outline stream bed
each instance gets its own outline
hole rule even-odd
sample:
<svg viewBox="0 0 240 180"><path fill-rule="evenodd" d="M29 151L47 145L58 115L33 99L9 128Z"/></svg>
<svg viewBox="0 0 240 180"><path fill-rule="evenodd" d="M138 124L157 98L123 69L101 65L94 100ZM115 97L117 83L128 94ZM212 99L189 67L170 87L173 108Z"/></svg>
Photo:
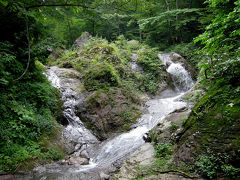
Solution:
<svg viewBox="0 0 240 180"><path fill-rule="evenodd" d="M81 154L82 152L86 153L90 160L88 165L73 165L54 163L35 168L31 174L26 176L22 176L16 179L48 180L52 179L67 180L75 180L81 179L88 180L101 179L101 173L108 174L117 170L121 165L121 163L128 155L136 150L145 143L143 136L164 119L167 115L176 110L187 106L186 102L181 101L181 96L194 85L193 81L187 71L180 64L172 62L167 54L158 54L165 64L168 64L167 70L171 76L176 88L175 90L167 89L154 98L150 99L146 102L146 112L137 121L129 132L125 132L103 142L99 142L95 136L85 127L83 122L75 115L75 107L82 98L75 90L81 83L79 80L62 76L60 75L67 70L63 68L54 67L50 67L46 75L53 86L59 89L62 95L62 98L64 102L64 110L63 115L68 121L68 125L64 126L63 135L66 143L77 142L75 154Z"/></svg>

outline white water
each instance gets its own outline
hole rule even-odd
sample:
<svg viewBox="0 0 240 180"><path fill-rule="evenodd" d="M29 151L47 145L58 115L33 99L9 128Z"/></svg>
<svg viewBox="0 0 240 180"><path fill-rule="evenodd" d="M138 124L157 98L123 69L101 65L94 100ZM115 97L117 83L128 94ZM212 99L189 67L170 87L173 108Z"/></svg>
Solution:
<svg viewBox="0 0 240 180"><path fill-rule="evenodd" d="M158 54L159 57L163 62L165 66L169 66L167 68L167 72L170 74L177 91L182 92L184 92L188 90L193 87L194 83L191 77L187 71L185 69L180 63L175 63L171 60L171 56L170 53L166 53L164 54Z"/></svg>
<svg viewBox="0 0 240 180"><path fill-rule="evenodd" d="M48 78L52 85L60 90L62 97L63 102L64 100L63 109L64 107L63 114L64 118L68 121L69 124L64 128L63 132L63 136L66 141L66 143L85 144L90 145L88 144L93 144L98 143L98 141L96 137L92 135L92 133L87 129L85 127L81 120L76 116L75 111L75 107L77 103L81 97L79 97L78 93L71 89L80 85L82 85L81 84L80 80L76 79L61 77L58 76L57 73L61 73L61 69L57 67L51 67L46 74L47 78Z"/></svg>
<svg viewBox="0 0 240 180"><path fill-rule="evenodd" d="M143 71L142 67L137 64L137 61L138 55L134 53L135 54L132 54L131 60L133 60L129 63L131 64L131 69L136 72L142 72Z"/></svg>
<svg viewBox="0 0 240 180"><path fill-rule="evenodd" d="M144 134L150 130L163 120L168 114L176 110L185 107L186 103L179 100L184 93L177 93L172 91L166 91L168 95L171 92L171 96L164 94L162 97L148 100L146 104L147 108L147 112L140 118L134 126L135 128L127 132L121 134L111 139L105 141L99 144L95 136L83 126L83 124L79 118L75 114L74 109L77 101L82 98L71 88L82 82L75 79L59 77L60 68L55 67L51 67L48 72L47 77L51 81L52 85L60 90L64 101L64 110L63 114L69 123L65 128L63 134L67 140L66 143L70 142L85 143L91 146L87 146L91 160L89 165L81 166L60 165L56 163L38 167L34 171L34 175L18 179L42 179L40 180L49 179L59 179L63 180L74 179L100 179L99 173L103 171L107 172L118 160L123 158L145 143L143 139ZM166 65L169 61L171 63L167 70L172 76L176 76L182 80L184 88L180 91L185 91L193 85L191 78L185 69L180 64L176 64L171 61L168 56L164 56L163 60ZM173 78L174 84L179 84L175 82L175 78Z"/></svg>

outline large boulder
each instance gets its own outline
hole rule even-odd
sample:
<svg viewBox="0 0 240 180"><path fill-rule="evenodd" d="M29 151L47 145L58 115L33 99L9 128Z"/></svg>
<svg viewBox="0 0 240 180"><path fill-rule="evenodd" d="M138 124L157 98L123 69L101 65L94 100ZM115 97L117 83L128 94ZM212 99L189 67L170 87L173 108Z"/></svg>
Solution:
<svg viewBox="0 0 240 180"><path fill-rule="evenodd" d="M115 178L121 180L126 180L133 179L138 175L139 165L142 166L149 166L149 167L154 165L154 163L155 157L154 159L155 152L154 148L150 143L146 143L129 156L124 162L121 168L120 169L119 173L114 175Z"/></svg>
<svg viewBox="0 0 240 180"><path fill-rule="evenodd" d="M80 36L80 37L75 40L74 45L77 47L82 47L89 42L89 40L93 37L89 34L91 33L85 32Z"/></svg>
<svg viewBox="0 0 240 180"><path fill-rule="evenodd" d="M122 90L118 88L111 88L108 90L101 90L95 91L87 97L84 101L79 103L77 107L77 114L89 129L91 129L99 139L99 140L103 140L108 138L112 133L123 130L129 130L131 124L135 122L135 120L141 115L139 108L140 104L138 99L131 96Z"/></svg>
<svg viewBox="0 0 240 180"><path fill-rule="evenodd" d="M72 157L68 160L68 164L71 165L85 165L89 164L89 160L87 158L79 157Z"/></svg>

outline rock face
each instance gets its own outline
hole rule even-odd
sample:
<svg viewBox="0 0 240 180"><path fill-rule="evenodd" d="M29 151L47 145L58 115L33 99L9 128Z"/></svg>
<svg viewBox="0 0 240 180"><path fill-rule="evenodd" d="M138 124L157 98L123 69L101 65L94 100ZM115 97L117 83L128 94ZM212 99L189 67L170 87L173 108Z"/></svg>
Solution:
<svg viewBox="0 0 240 180"><path fill-rule="evenodd" d="M83 33L82 34L79 38L78 38L75 40L74 45L78 47L81 47L85 45L92 37L90 34L91 33L85 32Z"/></svg>
<svg viewBox="0 0 240 180"><path fill-rule="evenodd" d="M155 161L154 155L155 151L153 146L149 143L146 143L137 150L127 158L120 169L119 173L115 175L113 179L116 178L120 180L126 180L133 179L137 176L138 172L138 167L139 165L144 166L152 166L154 163L154 159Z"/></svg>
<svg viewBox="0 0 240 180"><path fill-rule="evenodd" d="M222 175L226 175L226 170L222 167L227 166L239 169L240 159L240 155L239 151L240 147L240 104L235 102L239 102L239 95L233 93L236 87L228 84L220 84L210 87L208 91L198 102L194 107L184 126L184 130L178 141L177 151L175 155L175 161L180 165L183 161L187 164L195 164L196 161L201 161L201 156L203 156L213 164L209 168L217 169L212 176L215 178ZM202 171L202 175L207 176L206 172ZM209 165L203 164L207 167Z"/></svg>
<svg viewBox="0 0 240 180"><path fill-rule="evenodd" d="M72 157L68 160L68 164L71 165L85 165L89 164L89 163L88 159L81 157Z"/></svg>
<svg viewBox="0 0 240 180"><path fill-rule="evenodd" d="M191 110L187 108L183 108L175 112L174 112L170 114L156 127L152 130L151 139L159 144L164 143L173 143L179 138L181 134L183 129L182 125L183 121L183 119L186 119L189 115L191 111ZM154 139L154 134L157 135L157 139Z"/></svg>
<svg viewBox="0 0 240 180"><path fill-rule="evenodd" d="M101 91L103 90L96 91L91 94L82 102L78 104L77 109L77 114L85 123L89 129L91 129L100 140L103 140L109 137L110 134L125 127L123 125L130 127L130 123L132 123L140 116L140 112L137 106L134 106L135 102L126 94L120 89L116 88L112 88L107 91ZM128 127L125 129L128 130Z"/></svg>

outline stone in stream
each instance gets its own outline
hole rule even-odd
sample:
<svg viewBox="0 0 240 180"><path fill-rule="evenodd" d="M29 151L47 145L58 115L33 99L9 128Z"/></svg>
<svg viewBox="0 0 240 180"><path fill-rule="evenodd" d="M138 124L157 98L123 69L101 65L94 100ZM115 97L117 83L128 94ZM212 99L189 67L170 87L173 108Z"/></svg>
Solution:
<svg viewBox="0 0 240 180"><path fill-rule="evenodd" d="M110 179L110 176L104 173L105 172L100 172L100 179L102 180L106 180Z"/></svg>
<svg viewBox="0 0 240 180"><path fill-rule="evenodd" d="M128 157L126 161L125 161L120 169L120 170L119 174L114 175L114 179L116 177L117 179L122 180L126 180L133 179L137 176L138 172L138 167L139 165L146 166L153 166L154 164L154 156L155 152L154 147L149 143L147 143L143 145Z"/></svg>
<svg viewBox="0 0 240 180"><path fill-rule="evenodd" d="M89 164L89 160L87 158L79 157L73 156L75 157L71 157L68 161L68 164L71 165L85 165Z"/></svg>

